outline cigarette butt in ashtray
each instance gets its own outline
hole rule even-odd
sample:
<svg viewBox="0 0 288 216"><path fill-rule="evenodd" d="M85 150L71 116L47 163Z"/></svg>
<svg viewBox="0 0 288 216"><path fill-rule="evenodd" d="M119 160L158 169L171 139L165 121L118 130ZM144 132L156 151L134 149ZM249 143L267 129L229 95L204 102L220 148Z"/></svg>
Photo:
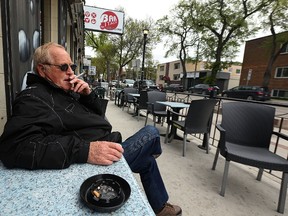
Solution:
<svg viewBox="0 0 288 216"><path fill-rule="evenodd" d="M84 75L86 73L84 72L80 74L75 77L78 78Z"/></svg>

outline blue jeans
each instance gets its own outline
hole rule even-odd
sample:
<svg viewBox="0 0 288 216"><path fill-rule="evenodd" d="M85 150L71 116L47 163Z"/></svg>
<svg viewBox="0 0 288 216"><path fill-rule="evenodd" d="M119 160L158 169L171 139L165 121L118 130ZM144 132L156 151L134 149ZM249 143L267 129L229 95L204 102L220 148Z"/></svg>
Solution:
<svg viewBox="0 0 288 216"><path fill-rule="evenodd" d="M161 154L162 152L159 133L158 129L152 126L146 126L130 137L122 143L124 150L124 156L132 171L140 174L142 184L146 194L148 200L151 206L154 211L161 209L168 199L168 195L161 176L158 168L157 163L153 155Z"/></svg>

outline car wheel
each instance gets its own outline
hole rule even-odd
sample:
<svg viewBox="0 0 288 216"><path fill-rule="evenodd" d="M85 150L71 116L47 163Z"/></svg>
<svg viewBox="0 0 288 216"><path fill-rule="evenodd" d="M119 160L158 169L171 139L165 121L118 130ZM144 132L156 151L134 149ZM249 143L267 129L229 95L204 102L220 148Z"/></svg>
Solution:
<svg viewBox="0 0 288 216"><path fill-rule="evenodd" d="M228 97L228 95L227 94L223 94L223 97Z"/></svg>
<svg viewBox="0 0 288 216"><path fill-rule="evenodd" d="M253 100L253 97L252 96L248 96L247 99L248 100Z"/></svg>

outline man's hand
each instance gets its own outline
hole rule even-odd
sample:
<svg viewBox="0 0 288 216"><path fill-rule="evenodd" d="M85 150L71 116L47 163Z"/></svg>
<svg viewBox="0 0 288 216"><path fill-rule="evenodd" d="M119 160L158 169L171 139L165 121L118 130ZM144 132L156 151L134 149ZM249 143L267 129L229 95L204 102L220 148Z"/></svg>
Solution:
<svg viewBox="0 0 288 216"><path fill-rule="evenodd" d="M124 151L121 145L117 143L105 141L98 141L94 142L91 142L90 145L89 151L88 158L87 162L91 164L104 165L109 165L113 164L113 162L119 161Z"/></svg>
<svg viewBox="0 0 288 216"><path fill-rule="evenodd" d="M75 74L74 74L70 76L71 90L80 94L87 95L89 95L91 92L91 90L88 83L87 83L83 80L78 78Z"/></svg>

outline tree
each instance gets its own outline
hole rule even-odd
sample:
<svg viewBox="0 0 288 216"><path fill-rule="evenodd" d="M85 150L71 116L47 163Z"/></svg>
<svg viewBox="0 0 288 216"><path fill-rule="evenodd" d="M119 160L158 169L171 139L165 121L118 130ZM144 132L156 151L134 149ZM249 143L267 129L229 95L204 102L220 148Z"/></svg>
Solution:
<svg viewBox="0 0 288 216"><path fill-rule="evenodd" d="M263 23L263 28L269 28L272 35L271 40L271 42L267 45L270 50L271 50L269 59L266 70L265 70L263 78L262 86L267 87L268 87L270 81L272 69L273 64L281 52L283 48L287 46L288 44L288 40L287 33L277 34L277 30L275 29L281 29L279 30L287 29L288 25L288 19L287 21L288 13L288 4L287 0L278 0L273 3L270 7L263 11L263 17L268 18L263 20L262 25ZM268 17L264 15L269 13Z"/></svg>
<svg viewBox="0 0 288 216"><path fill-rule="evenodd" d="M98 36L92 32L87 31L84 33L86 33L85 37L86 45L89 45L97 54L95 64L98 71L103 71L103 74L106 70L107 72L107 78L109 82L111 80L110 71L110 65L112 61L113 63L113 57L114 59L115 55L116 46L112 44L109 40L108 35L104 33L99 33Z"/></svg>
<svg viewBox="0 0 288 216"><path fill-rule="evenodd" d="M241 42L246 38L257 31L259 27L254 25L255 21L252 19L255 14L267 7L276 0L240 0L242 1L234 0L209 0L199 4L198 16L198 27L203 30L201 36L203 41L205 41L205 56L211 63L211 67L212 71L211 76L207 78L206 82L212 84L215 82L217 73L223 68L222 59L232 59ZM188 0L186 4L193 6L195 0Z"/></svg>
<svg viewBox="0 0 288 216"><path fill-rule="evenodd" d="M143 31L145 29L149 29L149 40L147 41L147 45L146 52L147 56L151 56L153 43L155 45L157 38L152 27L153 25L153 20L149 19L146 21L140 21L136 19L128 18L125 23L125 29L124 33L121 37L113 35L110 35L110 39L117 48L115 57L116 61L119 66L119 75L122 76L122 68L129 64L132 60L142 56L143 42L144 42ZM148 43L150 46L149 48Z"/></svg>
<svg viewBox="0 0 288 216"><path fill-rule="evenodd" d="M147 52L146 50L147 57L151 58L152 54L152 50L153 44L157 43L157 38L152 27L153 25L153 20L149 19L146 21L141 21L134 19L128 17L125 22L124 27L124 31L123 35L119 35L103 33L86 32L86 45L90 45L100 59L105 60L106 64L107 71L109 71L109 65L115 62L118 66L118 78L122 77L123 67L129 64L132 60L142 56L143 40L143 29L148 28L150 31L147 44Z"/></svg>
<svg viewBox="0 0 288 216"><path fill-rule="evenodd" d="M186 63L189 56L189 49L194 46L198 41L199 37L195 30L195 26L197 26L193 24L197 15L198 5L196 0L192 0L190 5L185 4L185 1L181 1L174 9L170 11L171 16L165 16L157 21L158 30L159 34L167 36L166 44L169 48L164 57L175 54L179 57L183 70L183 78L182 80L184 88L187 89L187 76Z"/></svg>

